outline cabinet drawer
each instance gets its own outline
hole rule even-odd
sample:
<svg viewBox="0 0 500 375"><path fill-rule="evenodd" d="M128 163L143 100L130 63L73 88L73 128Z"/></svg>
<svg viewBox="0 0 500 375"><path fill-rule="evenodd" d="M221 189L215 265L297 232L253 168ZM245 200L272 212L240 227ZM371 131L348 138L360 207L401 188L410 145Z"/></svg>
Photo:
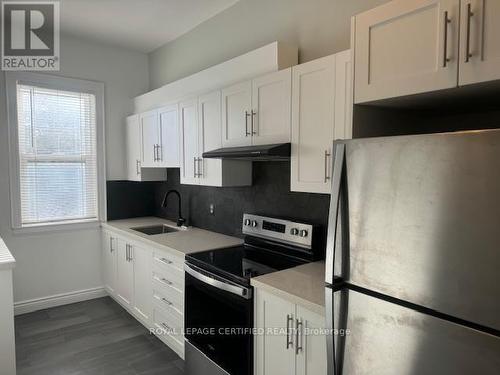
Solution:
<svg viewBox="0 0 500 375"><path fill-rule="evenodd" d="M174 315L167 312L160 308L156 307L153 310L153 319L154 325L157 330L157 336L169 345L173 340L176 345L184 347L183 321Z"/></svg>
<svg viewBox="0 0 500 375"><path fill-rule="evenodd" d="M166 271L167 272L171 272L176 273L183 278L184 276L184 259L180 257L176 256L163 252L157 251L153 251L153 268L157 267Z"/></svg>
<svg viewBox="0 0 500 375"><path fill-rule="evenodd" d="M153 306L161 308L170 313L179 317L179 319L183 321L184 309L184 299L182 294L175 292L169 292L155 286L153 288Z"/></svg>
<svg viewBox="0 0 500 375"><path fill-rule="evenodd" d="M184 271L171 266L162 264L158 261L154 260L152 269L154 274L155 274L161 278L167 279L166 283L171 282L176 284L179 289L183 290L184 280Z"/></svg>
<svg viewBox="0 0 500 375"><path fill-rule="evenodd" d="M184 279L178 277L178 275L165 272L165 271L157 269L153 269L152 274L152 278L153 284L164 287L168 289L176 291L182 294L184 293Z"/></svg>

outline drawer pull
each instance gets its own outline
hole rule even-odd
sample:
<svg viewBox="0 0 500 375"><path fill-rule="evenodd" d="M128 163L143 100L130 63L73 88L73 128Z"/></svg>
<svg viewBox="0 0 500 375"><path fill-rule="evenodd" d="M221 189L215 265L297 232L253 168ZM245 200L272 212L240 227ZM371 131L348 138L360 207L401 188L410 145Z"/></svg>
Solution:
<svg viewBox="0 0 500 375"><path fill-rule="evenodd" d="M169 280L165 278L161 278L157 276L152 277L157 281L167 285L172 286L173 284L174 283Z"/></svg>
<svg viewBox="0 0 500 375"><path fill-rule="evenodd" d="M172 264L173 262L168 259L164 258L160 258L158 259L157 257L158 260L166 264Z"/></svg>
<svg viewBox="0 0 500 375"><path fill-rule="evenodd" d="M171 306L174 304L168 300L164 298L161 298L161 300L169 306Z"/></svg>
<svg viewBox="0 0 500 375"><path fill-rule="evenodd" d="M161 325L164 329L169 330L171 330L171 328L165 323L161 323Z"/></svg>

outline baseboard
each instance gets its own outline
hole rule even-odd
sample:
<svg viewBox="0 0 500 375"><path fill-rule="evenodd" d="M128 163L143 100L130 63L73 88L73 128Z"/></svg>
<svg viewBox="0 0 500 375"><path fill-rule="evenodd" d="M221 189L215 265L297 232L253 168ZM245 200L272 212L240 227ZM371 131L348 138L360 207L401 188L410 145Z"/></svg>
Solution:
<svg viewBox="0 0 500 375"><path fill-rule="evenodd" d="M88 289L65 293L45 297L17 302L14 303L14 315L19 315L43 309L74 303L106 296L108 294L104 287L97 287Z"/></svg>

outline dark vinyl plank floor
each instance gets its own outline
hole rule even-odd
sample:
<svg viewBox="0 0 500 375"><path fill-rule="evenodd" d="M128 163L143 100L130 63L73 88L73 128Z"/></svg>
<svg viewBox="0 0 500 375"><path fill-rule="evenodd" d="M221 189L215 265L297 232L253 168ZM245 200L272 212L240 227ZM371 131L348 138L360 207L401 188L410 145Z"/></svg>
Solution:
<svg viewBox="0 0 500 375"><path fill-rule="evenodd" d="M17 375L154 375L158 374L171 375L183 375L184 363L177 355L124 310L121 306L108 297L52 308L18 316L15 317L17 370Z"/></svg>

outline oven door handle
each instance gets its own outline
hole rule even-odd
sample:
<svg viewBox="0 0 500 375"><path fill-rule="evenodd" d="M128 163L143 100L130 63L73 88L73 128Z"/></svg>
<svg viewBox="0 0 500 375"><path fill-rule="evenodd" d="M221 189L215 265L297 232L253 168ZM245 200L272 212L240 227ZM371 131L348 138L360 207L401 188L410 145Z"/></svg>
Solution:
<svg viewBox="0 0 500 375"><path fill-rule="evenodd" d="M240 286L221 280L211 273L200 269L192 265L185 264L185 271L190 275L196 279L204 283L221 290L237 295L246 299L252 299L252 289Z"/></svg>

